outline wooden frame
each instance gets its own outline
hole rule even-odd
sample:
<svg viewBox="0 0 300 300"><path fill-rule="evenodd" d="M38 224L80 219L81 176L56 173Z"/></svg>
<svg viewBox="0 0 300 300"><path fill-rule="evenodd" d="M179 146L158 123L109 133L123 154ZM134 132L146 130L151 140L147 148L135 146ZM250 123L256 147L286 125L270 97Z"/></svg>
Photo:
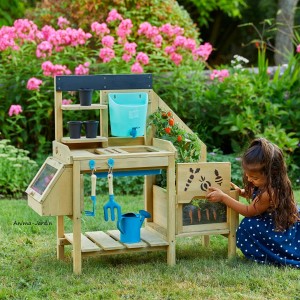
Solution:
<svg viewBox="0 0 300 300"><path fill-rule="evenodd" d="M199 193L199 188L189 188L189 192L182 192L182 184L186 184L188 172L186 168L197 168L197 165L175 165L176 150L170 141L154 138L153 127L146 128L144 136L135 138L125 137L109 137L108 94L122 91L122 93L143 92L148 93L148 103L147 116L160 109L167 111L171 111L176 122L189 133L193 132L182 121L152 89L152 77L150 73L141 75L97 75L75 76L58 76L54 78L55 92L55 141L53 141L53 158L63 164L69 170L63 184L53 188L53 194L64 195L66 185L70 188L71 194L68 209L64 210L59 207L55 213L57 217L57 259L64 259L64 246L71 244L73 248L73 271L77 274L82 273L82 260L83 256L106 255L142 251L167 251L167 264L174 265L176 261L175 245L177 236L187 236L197 234L204 234L206 243L210 234L223 234L229 238L229 255L235 254L235 232L237 224L237 216L232 210L227 210L227 222L211 226L201 225L194 227L184 226L180 209L195 197L203 197L204 193ZM95 171L108 172L107 160L112 157L115 162L114 170L119 171L165 169L167 177L167 187L163 189L155 185L155 175L145 176L144 193L144 208L151 213L152 217L145 222L145 227L141 231L141 242L132 244L120 243L118 230L99 231L82 233L81 226L81 218L84 207L83 202L83 174L92 172L89 161L93 160L95 164ZM63 136L63 113L70 110L80 112L84 110L100 110L100 136L94 139L81 139L73 140ZM100 91L99 103L93 104L89 107L82 107L78 105L62 105L63 92L72 91L77 91L81 88L89 88ZM199 159L202 168L206 169L205 180L207 172L217 165L206 164L206 146L200 139L201 151ZM232 195L229 187L230 175L230 163L223 168L227 176L222 175L223 188ZM57 204L52 196L50 210L42 206L37 208L32 206L40 215L53 214L53 207ZM64 219L67 215L71 219L73 224L71 233L65 233ZM29 193L28 198L31 206L32 200ZM215 178L220 175L215 173ZM219 184L217 179L214 183Z"/></svg>

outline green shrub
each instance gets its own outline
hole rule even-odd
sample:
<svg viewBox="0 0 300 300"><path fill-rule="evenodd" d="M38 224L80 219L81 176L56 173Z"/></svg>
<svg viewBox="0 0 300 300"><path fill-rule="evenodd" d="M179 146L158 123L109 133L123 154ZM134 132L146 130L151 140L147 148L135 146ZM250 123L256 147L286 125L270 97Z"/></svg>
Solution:
<svg viewBox="0 0 300 300"><path fill-rule="evenodd" d="M28 157L29 152L25 150L16 148L10 144L9 140L0 140L0 193L1 197L6 197L19 198L25 195L25 191L38 169L37 163L32 160Z"/></svg>

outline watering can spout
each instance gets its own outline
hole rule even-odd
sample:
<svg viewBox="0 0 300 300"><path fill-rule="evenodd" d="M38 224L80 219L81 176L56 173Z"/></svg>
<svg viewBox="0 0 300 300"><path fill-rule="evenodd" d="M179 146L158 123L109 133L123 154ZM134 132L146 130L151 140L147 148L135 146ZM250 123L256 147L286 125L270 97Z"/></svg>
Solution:
<svg viewBox="0 0 300 300"><path fill-rule="evenodd" d="M140 215L140 227L141 227L143 223L145 218L150 218L151 216L152 215L148 212L144 210L141 210L139 211Z"/></svg>

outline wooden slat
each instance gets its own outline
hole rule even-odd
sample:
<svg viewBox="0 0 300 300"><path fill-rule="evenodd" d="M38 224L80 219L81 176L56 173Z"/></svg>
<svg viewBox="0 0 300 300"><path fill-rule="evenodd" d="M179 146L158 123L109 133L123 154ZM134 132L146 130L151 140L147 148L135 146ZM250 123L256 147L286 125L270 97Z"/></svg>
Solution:
<svg viewBox="0 0 300 300"><path fill-rule="evenodd" d="M109 147L107 148L101 148L95 149L95 153L100 154L114 154L127 153L129 152L125 151L118 147L116 148Z"/></svg>
<svg viewBox="0 0 300 300"><path fill-rule="evenodd" d="M145 242L141 241L137 243L122 243L124 244L126 248L142 248L147 247L147 244ZM117 240L120 241L120 231L118 230L110 230L106 232L108 233L108 234Z"/></svg>
<svg viewBox="0 0 300 300"><path fill-rule="evenodd" d="M95 244L85 236L82 233L81 235L81 252L88 252L101 251L101 249ZM69 234L65 234L65 238L72 244L73 244L73 234L71 233L67 233Z"/></svg>
<svg viewBox="0 0 300 300"><path fill-rule="evenodd" d="M72 139L69 137L65 137L61 138L61 142L64 143L69 143L67 144L74 143L78 143L95 142L107 142L107 138L106 137L98 136L95 138L87 138L84 136L80 137L82 138L76 139Z"/></svg>
<svg viewBox="0 0 300 300"><path fill-rule="evenodd" d="M105 233L106 232L100 231L97 231L93 232L86 232L85 235L91 239L93 241L99 246L105 250L114 250L123 249L125 248L124 245L114 239L110 236Z"/></svg>
<svg viewBox="0 0 300 300"><path fill-rule="evenodd" d="M152 247L159 246L168 246L168 243L157 234L148 230L144 228L142 228L141 231L141 239L147 243Z"/></svg>
<svg viewBox="0 0 300 300"><path fill-rule="evenodd" d="M107 105L97 104L92 104L89 106L82 106L79 104L70 104L68 105L62 105L61 108L63 110L94 110L103 109L107 109Z"/></svg>

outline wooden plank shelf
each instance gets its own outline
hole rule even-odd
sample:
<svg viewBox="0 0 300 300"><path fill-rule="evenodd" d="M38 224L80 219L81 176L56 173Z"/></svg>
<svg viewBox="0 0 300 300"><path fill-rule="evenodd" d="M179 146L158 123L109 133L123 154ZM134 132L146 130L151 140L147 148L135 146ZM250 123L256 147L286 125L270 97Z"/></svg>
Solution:
<svg viewBox="0 0 300 300"><path fill-rule="evenodd" d="M61 108L63 110L72 110L70 111L77 110L92 110L107 109L107 105L101 104L92 104L89 106L82 106L79 104L69 104L67 105L62 105Z"/></svg>
<svg viewBox="0 0 300 300"><path fill-rule="evenodd" d="M98 142L106 142L109 140L106 137L98 136L95 138L87 138L84 136L78 139L72 139L69 137L63 137L61 140L62 143L69 144L81 143Z"/></svg>
<svg viewBox="0 0 300 300"><path fill-rule="evenodd" d="M120 234L119 230L109 230L106 232L100 231L90 232L86 232L85 235L81 233L81 252L84 253L106 254L109 253L122 253L130 251L130 250L143 251L164 250L169 244L156 233L148 230L142 227L141 232L141 241L137 243L122 243L120 240ZM73 234L68 232L65 236L66 240L71 244L73 244Z"/></svg>
<svg viewBox="0 0 300 300"><path fill-rule="evenodd" d="M101 251L101 249L84 235L82 233L81 235L81 251L84 252L90 252ZM73 234L71 233L67 233L69 234L65 234L65 238L72 244L73 244Z"/></svg>

